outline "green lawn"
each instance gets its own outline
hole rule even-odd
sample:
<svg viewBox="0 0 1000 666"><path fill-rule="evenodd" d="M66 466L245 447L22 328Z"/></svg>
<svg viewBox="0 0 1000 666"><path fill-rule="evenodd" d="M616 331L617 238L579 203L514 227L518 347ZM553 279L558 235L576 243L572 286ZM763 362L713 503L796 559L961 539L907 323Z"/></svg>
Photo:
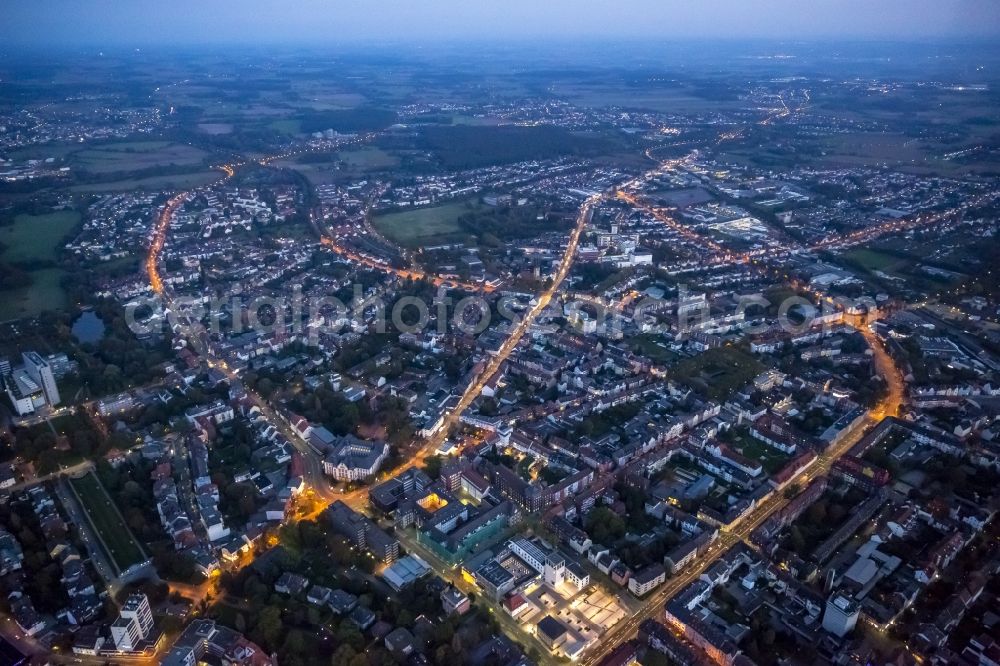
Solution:
<svg viewBox="0 0 1000 666"><path fill-rule="evenodd" d="M33 215L21 214L16 216L12 225L0 227L0 241L5 247L2 258L5 262L54 261L57 257L58 248L63 238L73 230L80 220L80 214L75 211L63 210L41 215Z"/></svg>
<svg viewBox="0 0 1000 666"><path fill-rule="evenodd" d="M861 265L867 269L873 271L879 271L891 273L894 268L897 268L906 263L904 259L888 254L869 249L863 248L850 251L845 256Z"/></svg>
<svg viewBox="0 0 1000 666"><path fill-rule="evenodd" d="M85 510L104 543L111 559L120 572L147 559L141 548L132 536L128 528L124 523L117 509L98 479L92 472L79 479L72 479L71 482Z"/></svg>
<svg viewBox="0 0 1000 666"><path fill-rule="evenodd" d="M463 239L467 235L458 224L457 218L469 211L464 201L448 204L380 215L375 218L374 226L389 239L408 247L415 247L452 242Z"/></svg>
<svg viewBox="0 0 1000 666"><path fill-rule="evenodd" d="M648 358L657 363L667 363L676 359L677 355L666 347L661 336L657 336L649 334L641 334L627 340L628 346L643 356Z"/></svg>
<svg viewBox="0 0 1000 666"><path fill-rule="evenodd" d="M739 451L746 457L760 462L765 472L770 475L779 470L790 460L790 456L768 446L759 440L752 437L747 433L743 433L736 442L732 443L733 448Z"/></svg>

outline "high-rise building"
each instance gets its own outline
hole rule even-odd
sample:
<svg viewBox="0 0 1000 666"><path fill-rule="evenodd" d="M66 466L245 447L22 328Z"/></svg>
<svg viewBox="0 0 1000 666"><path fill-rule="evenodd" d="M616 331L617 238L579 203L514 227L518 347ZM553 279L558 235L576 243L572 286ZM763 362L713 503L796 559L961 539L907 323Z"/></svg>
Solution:
<svg viewBox="0 0 1000 666"><path fill-rule="evenodd" d="M136 649L140 642L149 636L153 628L153 617L147 596L139 593L130 595L120 611L120 616L111 626L111 633L117 649L123 651L132 651Z"/></svg>
<svg viewBox="0 0 1000 666"><path fill-rule="evenodd" d="M121 616L110 627L113 640L117 649L121 651L131 651L135 650L142 639L138 623L134 618Z"/></svg>
<svg viewBox="0 0 1000 666"><path fill-rule="evenodd" d="M12 373L4 376L0 379L15 411L20 417L33 413L45 404L45 397L41 387L29 375L26 369L19 368Z"/></svg>
<svg viewBox="0 0 1000 666"><path fill-rule="evenodd" d="M142 637L145 638L150 634L153 628L153 617L148 599L145 594L137 594L130 595L120 611L120 616L128 618L134 618L138 624Z"/></svg>
<svg viewBox="0 0 1000 666"><path fill-rule="evenodd" d="M22 356L25 364L25 368L29 375L41 386L48 404L53 407L59 404L61 400L52 369L48 362L37 353L33 352L24 352Z"/></svg>
<svg viewBox="0 0 1000 666"><path fill-rule="evenodd" d="M860 606L855 600L841 594L835 594L827 601L822 623L823 629L841 638L854 629L860 614Z"/></svg>

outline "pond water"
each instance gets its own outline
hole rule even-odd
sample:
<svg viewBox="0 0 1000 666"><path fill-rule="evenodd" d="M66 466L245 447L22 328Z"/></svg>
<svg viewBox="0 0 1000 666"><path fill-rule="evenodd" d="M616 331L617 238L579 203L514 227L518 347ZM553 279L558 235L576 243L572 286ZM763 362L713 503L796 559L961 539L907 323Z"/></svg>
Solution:
<svg viewBox="0 0 1000 666"><path fill-rule="evenodd" d="M88 310L82 313L73 324L71 330L73 335L82 343L94 343L99 341L104 337L105 329L105 325L102 319L92 311Z"/></svg>

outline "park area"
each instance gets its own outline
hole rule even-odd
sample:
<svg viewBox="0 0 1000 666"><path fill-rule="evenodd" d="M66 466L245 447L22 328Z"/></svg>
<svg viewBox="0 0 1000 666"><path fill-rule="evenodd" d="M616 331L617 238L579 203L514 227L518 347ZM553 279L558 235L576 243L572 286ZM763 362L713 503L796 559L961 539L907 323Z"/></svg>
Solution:
<svg viewBox="0 0 1000 666"><path fill-rule="evenodd" d="M77 211L62 210L40 215L20 214L14 217L13 224L0 227L0 243L4 246L2 261L11 263L56 261L59 244L74 228L80 220L80 215Z"/></svg>
<svg viewBox="0 0 1000 666"><path fill-rule="evenodd" d="M118 510L96 476L91 472L82 477L71 479L71 484L81 505L86 513L93 528L97 533L109 558L119 573L147 559L142 549L131 534Z"/></svg>
<svg viewBox="0 0 1000 666"><path fill-rule="evenodd" d="M0 290L0 322L36 315L43 310L65 307L65 295L61 285L63 271L55 265L62 240L79 224L80 216L76 211L63 210L39 215L20 214L14 217L12 224L0 226L0 263L17 266L26 276L26 283Z"/></svg>

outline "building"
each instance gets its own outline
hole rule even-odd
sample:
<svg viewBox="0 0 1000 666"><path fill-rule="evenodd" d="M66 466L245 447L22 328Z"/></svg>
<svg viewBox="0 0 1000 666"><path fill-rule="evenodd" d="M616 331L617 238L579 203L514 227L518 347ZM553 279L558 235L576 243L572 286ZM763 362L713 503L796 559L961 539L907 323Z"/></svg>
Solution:
<svg viewBox="0 0 1000 666"><path fill-rule="evenodd" d="M153 628L153 617L148 599L145 594L133 594L128 597L120 612L121 617L134 618L139 627L141 633L144 638L150 634Z"/></svg>
<svg viewBox="0 0 1000 666"><path fill-rule="evenodd" d="M493 538L518 520L519 513L511 501L504 501L492 507L482 506L477 508L463 505L459 502L454 502L432 514L432 518L421 526L417 533L420 543L434 551L437 555L448 561L455 562L475 550L480 544Z"/></svg>
<svg viewBox="0 0 1000 666"><path fill-rule="evenodd" d="M274 588L276 592L289 595L298 595L305 591L309 585L309 579L291 572L284 572L275 583Z"/></svg>
<svg viewBox="0 0 1000 666"><path fill-rule="evenodd" d="M226 627L216 624L213 620L199 619L188 625L172 647L162 658L160 662L162 666L192 666L204 660L205 656L210 656L224 664L237 664L251 666L270 666L272 660L261 648L238 633Z"/></svg>
<svg viewBox="0 0 1000 666"><path fill-rule="evenodd" d="M149 636L153 628L153 617L147 597L142 594L131 594L121 609L119 618L111 626L111 635L116 647L120 651L135 651L139 644Z"/></svg>
<svg viewBox="0 0 1000 666"><path fill-rule="evenodd" d="M370 503L384 513L394 512L402 497L415 493L419 494L433 482L421 469L410 467L394 477L370 489L368 494Z"/></svg>
<svg viewBox="0 0 1000 666"><path fill-rule="evenodd" d="M385 563L390 564L399 557L399 542L395 537L388 534L367 517L354 511L338 499L327 511L327 516L335 532L342 535L358 547L366 550Z"/></svg>
<svg viewBox="0 0 1000 666"><path fill-rule="evenodd" d="M411 633L406 629L402 627L398 627L388 634L384 640L384 644L389 651L398 657L404 657L413 653L416 649L415 639Z"/></svg>
<svg viewBox="0 0 1000 666"><path fill-rule="evenodd" d="M499 562L495 560L491 560L475 571L474 577L477 584L489 598L497 602L513 589L517 580L513 574Z"/></svg>
<svg viewBox="0 0 1000 666"><path fill-rule="evenodd" d="M32 380L24 370L19 370L15 373L3 375L2 381L6 392L13 408L18 416L25 416L34 413L37 407L44 405L45 399L40 386Z"/></svg>
<svg viewBox="0 0 1000 666"><path fill-rule="evenodd" d="M471 602L468 596L450 584L441 593L440 597L444 611L449 615L456 614L460 615L468 611L471 606Z"/></svg>
<svg viewBox="0 0 1000 666"><path fill-rule="evenodd" d="M135 650L142 639L138 624L133 618L119 617L111 626L111 635L116 647L119 651L128 652Z"/></svg>
<svg viewBox="0 0 1000 666"><path fill-rule="evenodd" d="M854 629L860 614L860 606L855 600L841 594L836 594L827 601L822 623L823 629L839 637L843 637Z"/></svg>
<svg viewBox="0 0 1000 666"><path fill-rule="evenodd" d="M636 572L628 581L628 590L637 597L641 597L652 591L666 580L666 570L661 564L652 564Z"/></svg>
<svg viewBox="0 0 1000 666"><path fill-rule="evenodd" d="M394 590L398 591L430 573L431 567L422 559L415 555L407 555L392 564L383 571L382 577Z"/></svg>
<svg viewBox="0 0 1000 666"><path fill-rule="evenodd" d="M565 578L578 589L582 590L590 584L590 574L577 562L570 561L566 563L565 572Z"/></svg>
<svg viewBox="0 0 1000 666"><path fill-rule="evenodd" d="M537 625L537 635L539 639L550 651L554 651L564 644L568 636L568 632L565 626L550 615L546 615Z"/></svg>
<svg viewBox="0 0 1000 666"><path fill-rule="evenodd" d="M326 459L323 464L325 473L337 480L344 481L354 481L366 479L374 475L388 454L388 446L383 442L368 442L349 436L342 439Z"/></svg>
<svg viewBox="0 0 1000 666"><path fill-rule="evenodd" d="M61 400L56 383L55 377L50 364L37 353L33 352L24 352L22 356L25 364L25 368L27 372L32 378L42 389L48 404L53 407L60 404Z"/></svg>

